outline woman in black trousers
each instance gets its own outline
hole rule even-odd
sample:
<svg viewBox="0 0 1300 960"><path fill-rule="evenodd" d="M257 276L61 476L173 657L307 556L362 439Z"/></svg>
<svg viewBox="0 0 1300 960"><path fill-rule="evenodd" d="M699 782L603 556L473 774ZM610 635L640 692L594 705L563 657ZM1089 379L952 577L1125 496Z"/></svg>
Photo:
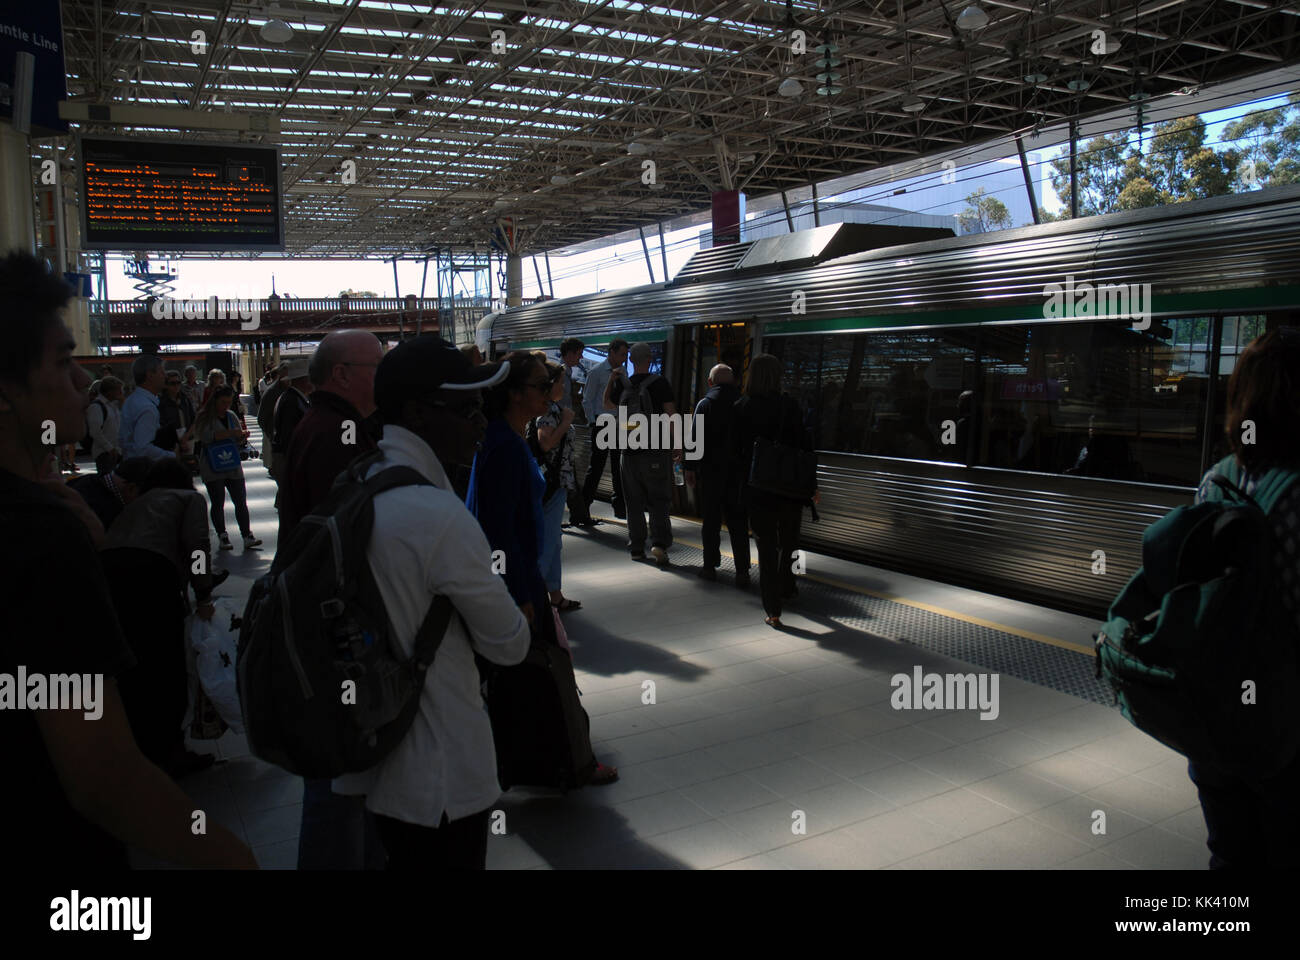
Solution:
<svg viewBox="0 0 1300 960"><path fill-rule="evenodd" d="M781 392L782 362L771 354L759 354L752 359L745 380L743 395L735 405L732 439L735 461L748 476L756 438L762 437L805 450L812 451L812 440L804 426L802 413L796 400ZM800 531L802 511L808 500L791 498L752 487L746 483L742 491L748 512L750 526L758 544L760 588L767 624L781 628L782 599L797 596L792 563ZM812 501L820 499L814 489Z"/></svg>

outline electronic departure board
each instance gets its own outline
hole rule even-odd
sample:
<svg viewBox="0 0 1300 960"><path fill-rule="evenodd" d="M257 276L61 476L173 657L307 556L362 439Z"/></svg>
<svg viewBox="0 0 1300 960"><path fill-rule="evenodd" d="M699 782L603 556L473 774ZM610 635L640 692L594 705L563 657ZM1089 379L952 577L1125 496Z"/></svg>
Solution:
<svg viewBox="0 0 1300 960"><path fill-rule="evenodd" d="M82 244L85 249L143 251L197 250L202 251L254 250L279 251L284 249L278 150L273 147L217 142L155 141L80 137Z"/></svg>

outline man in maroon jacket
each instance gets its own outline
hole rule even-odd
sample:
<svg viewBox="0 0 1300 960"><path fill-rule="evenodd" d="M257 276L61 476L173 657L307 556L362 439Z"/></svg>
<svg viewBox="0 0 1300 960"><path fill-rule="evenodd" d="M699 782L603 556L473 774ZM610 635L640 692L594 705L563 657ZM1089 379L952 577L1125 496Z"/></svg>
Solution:
<svg viewBox="0 0 1300 960"><path fill-rule="evenodd" d="M280 482L280 524L278 545L286 544L300 520L325 500L336 476L355 458L376 448L378 438L369 434L363 421L375 411L374 375L384 352L381 343L373 334L363 331L338 331L326 335L313 354L307 370L312 386L308 410L292 433ZM338 796L331 792L331 780L304 780L304 797L299 842L298 869L382 869L385 856L372 816L365 810L363 797Z"/></svg>
<svg viewBox="0 0 1300 960"><path fill-rule="evenodd" d="M363 331L336 331L325 336L312 356L307 373L314 388L309 397L309 409L294 431L287 450L284 476L280 477L280 515L279 544L285 544L302 518L325 500L336 476L356 457L375 449L377 437L370 435L363 421L375 411L373 392L375 371L383 355L382 345L373 334Z"/></svg>

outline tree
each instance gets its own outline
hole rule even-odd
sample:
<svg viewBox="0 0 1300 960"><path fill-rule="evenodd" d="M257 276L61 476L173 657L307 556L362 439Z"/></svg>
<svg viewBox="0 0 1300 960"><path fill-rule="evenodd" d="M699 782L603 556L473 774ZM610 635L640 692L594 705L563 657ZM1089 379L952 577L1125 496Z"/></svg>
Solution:
<svg viewBox="0 0 1300 960"><path fill-rule="evenodd" d="M1232 143L1240 158L1236 170L1238 190L1250 189L1257 185L1263 187L1300 182L1300 94L1292 94L1286 107L1256 111L1226 125L1222 137L1225 142Z"/></svg>
<svg viewBox="0 0 1300 960"><path fill-rule="evenodd" d="M966 198L967 208L956 216L965 233L981 233L996 229L1003 229L1011 225L1011 217L1005 205L995 197L986 195L984 188L980 187Z"/></svg>
<svg viewBox="0 0 1300 960"><path fill-rule="evenodd" d="M1162 204L1222 195L1232 192L1238 158L1235 151L1230 150L1219 153L1205 146L1205 122L1198 117L1183 117L1155 125L1149 152L1145 158L1136 153L1130 166L1135 178L1143 177L1150 182Z"/></svg>
<svg viewBox="0 0 1300 960"><path fill-rule="evenodd" d="M356 291L351 289L347 289L340 292L339 298L360 299L379 299L378 294L372 291Z"/></svg>
<svg viewBox="0 0 1300 960"><path fill-rule="evenodd" d="M1077 176L1079 188L1079 216L1089 216L1112 212L1118 208L1118 198L1131 176L1127 166L1127 158L1131 150L1127 131L1095 137L1076 151ZM1056 194L1063 202L1067 219L1071 204L1071 186L1069 152L1066 146L1057 158L1051 161L1052 172L1050 178Z"/></svg>

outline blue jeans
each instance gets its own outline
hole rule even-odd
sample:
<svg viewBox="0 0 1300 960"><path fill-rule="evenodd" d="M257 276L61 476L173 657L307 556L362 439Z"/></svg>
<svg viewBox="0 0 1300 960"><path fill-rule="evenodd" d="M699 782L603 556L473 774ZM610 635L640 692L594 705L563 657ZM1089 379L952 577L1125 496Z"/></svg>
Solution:
<svg viewBox="0 0 1300 960"><path fill-rule="evenodd" d="M330 780L304 780L304 794L299 842L298 870L385 870L386 856L374 817L365 807L365 797L333 794Z"/></svg>
<svg viewBox="0 0 1300 960"><path fill-rule="evenodd" d="M566 489L560 488L543 504L543 540L541 546L539 560L539 568L548 591L558 592L561 588L561 573L562 525L566 500Z"/></svg>

